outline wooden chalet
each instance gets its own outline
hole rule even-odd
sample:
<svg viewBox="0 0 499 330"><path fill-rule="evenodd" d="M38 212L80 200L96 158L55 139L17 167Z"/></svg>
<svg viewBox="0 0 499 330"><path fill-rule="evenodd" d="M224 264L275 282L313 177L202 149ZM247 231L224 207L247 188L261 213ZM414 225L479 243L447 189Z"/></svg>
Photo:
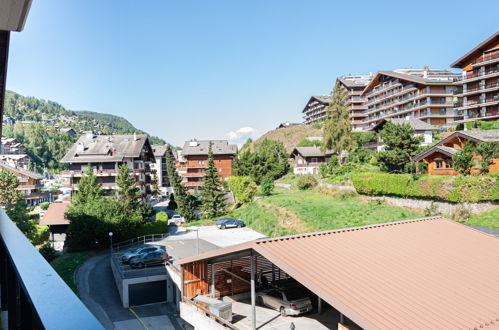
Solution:
<svg viewBox="0 0 499 330"><path fill-rule="evenodd" d="M472 143L475 146L481 143L492 142L499 142L499 131L457 131L442 140L434 146L424 151L413 158L416 163L416 168L418 168L419 161L424 161L428 166L428 174L433 175L460 175L453 167L452 156L460 150L466 142ZM494 173L499 172L499 158L496 158L493 163L489 168L489 172ZM474 155L475 166L472 170L472 173L477 173L480 167L480 156Z"/></svg>

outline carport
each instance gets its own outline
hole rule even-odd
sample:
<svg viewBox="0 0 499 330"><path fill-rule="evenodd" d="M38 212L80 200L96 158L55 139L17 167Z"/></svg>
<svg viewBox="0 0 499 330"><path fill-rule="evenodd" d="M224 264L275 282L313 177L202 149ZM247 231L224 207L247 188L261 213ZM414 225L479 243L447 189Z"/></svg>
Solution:
<svg viewBox="0 0 499 330"><path fill-rule="evenodd" d="M213 251L176 261L181 269L181 294L185 312L180 315L195 327L216 328L215 320L227 327L237 328L237 324L225 321L196 302L198 296L210 296L215 298L247 296L251 303L248 315L251 329L265 328L265 324L259 324L255 303L256 291L264 277L270 284L292 278L316 295L319 315L323 306L328 305L338 312L338 327L373 329L403 328L407 329L428 328L476 328L499 324L499 288L493 280L499 278L499 263L489 263L499 255L499 240L450 220L438 217L434 217L369 226L276 238L257 240ZM208 317L199 319L186 309L189 305ZM461 291L455 288L468 288Z"/></svg>

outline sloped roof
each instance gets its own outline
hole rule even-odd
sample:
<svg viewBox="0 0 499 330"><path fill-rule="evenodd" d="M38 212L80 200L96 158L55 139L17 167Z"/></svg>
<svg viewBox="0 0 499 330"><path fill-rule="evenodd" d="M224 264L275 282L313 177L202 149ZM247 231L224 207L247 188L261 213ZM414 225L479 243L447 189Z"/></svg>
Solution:
<svg viewBox="0 0 499 330"><path fill-rule="evenodd" d="M316 146L308 146L306 147L295 147L295 148L292 153L292 155L295 151L304 157L320 157L329 156L334 154L334 152L330 150L327 150L325 154L321 151L320 147Z"/></svg>
<svg viewBox="0 0 499 330"><path fill-rule="evenodd" d="M454 132L438 142L435 146L425 150L419 154L413 157L413 160L416 161L420 160L438 151L450 156L458 151L453 148L442 145L451 140L457 136L477 143L484 142L499 142L499 131L490 130L492 131L469 130L471 131L458 131Z"/></svg>
<svg viewBox="0 0 499 330"><path fill-rule="evenodd" d="M227 140L205 140L203 141L194 140L190 141L185 141L182 151L182 156L197 155L208 155L209 144L211 141L212 145L212 150L214 155L235 155L237 151L237 145L233 144L229 144Z"/></svg>
<svg viewBox="0 0 499 330"><path fill-rule="evenodd" d="M489 47L494 45L495 44L499 43L499 31L498 31L484 41L482 42L467 53L463 56L450 65L451 67L456 68L462 68L471 57L481 55L481 53Z"/></svg>
<svg viewBox="0 0 499 330"><path fill-rule="evenodd" d="M339 82L349 88L356 87L364 87L372 80L373 76L374 75L346 75L337 78Z"/></svg>
<svg viewBox="0 0 499 330"><path fill-rule="evenodd" d="M165 155L168 147L167 145L152 145L151 147L153 151L154 156L157 157L161 157Z"/></svg>
<svg viewBox="0 0 499 330"><path fill-rule="evenodd" d="M407 118L390 118L381 120L378 124L370 128L369 130L373 130L376 131L382 128L387 121L389 121L393 123L398 125L409 124L413 130L418 131L438 130L438 128L421 120L417 118L411 117Z"/></svg>
<svg viewBox="0 0 499 330"><path fill-rule="evenodd" d="M467 136L482 142L499 142L499 131L497 130L481 131L483 130L470 130L468 131L462 131L456 132L463 136Z"/></svg>
<svg viewBox="0 0 499 330"><path fill-rule="evenodd" d="M426 78L423 77L423 70L421 70L415 74L408 74L410 72L410 69L399 69L395 70L386 70L377 72L376 74L366 87L363 92L363 94L370 91L377 83L378 78L383 75L401 79L412 82L427 85L448 85L452 83L455 78L459 77L459 74L455 74L451 72L439 70L428 70L428 77ZM439 75L445 75L446 78L440 77ZM418 70L412 70L415 72ZM405 73L406 70L408 73Z"/></svg>
<svg viewBox="0 0 499 330"><path fill-rule="evenodd" d="M454 148L441 145L436 145L434 146L429 148L425 150L419 154L413 157L413 161L418 161L423 159L431 155L436 152L439 152L450 157L458 151L458 150L454 149Z"/></svg>
<svg viewBox="0 0 499 330"><path fill-rule="evenodd" d="M83 134L73 146L69 150L60 162L63 163L77 163L100 162L112 162L121 161L126 157L134 158L139 157L141 152L148 140L148 136L144 134L128 135L91 135ZM78 145L83 146L84 150L78 150Z"/></svg>
<svg viewBox="0 0 499 330"><path fill-rule="evenodd" d="M46 213L39 223L41 225L65 225L71 223L64 215L70 203L63 202L61 203L54 203L50 204L48 209Z"/></svg>
<svg viewBox="0 0 499 330"><path fill-rule="evenodd" d="M3 161L0 161L0 168L4 168L11 171L12 172L16 172L25 176L32 178L36 180L40 180L44 178L43 177L41 174L31 171L20 168L15 167L11 166Z"/></svg>
<svg viewBox="0 0 499 330"><path fill-rule="evenodd" d="M256 251L364 329L476 329L481 328L490 329L499 327L499 263L494 261L499 257L499 239L444 218L436 217L276 238L258 240L205 253L176 261L176 265L202 260L210 261L222 256L228 256L247 250Z"/></svg>

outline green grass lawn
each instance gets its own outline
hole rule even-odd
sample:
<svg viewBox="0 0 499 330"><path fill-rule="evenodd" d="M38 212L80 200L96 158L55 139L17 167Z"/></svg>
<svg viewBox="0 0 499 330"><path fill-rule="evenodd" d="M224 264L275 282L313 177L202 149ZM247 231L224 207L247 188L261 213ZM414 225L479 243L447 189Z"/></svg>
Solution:
<svg viewBox="0 0 499 330"><path fill-rule="evenodd" d="M474 225L478 226L491 227L499 228L499 208L495 208L495 209L470 217L465 223L469 225Z"/></svg>
<svg viewBox="0 0 499 330"><path fill-rule="evenodd" d="M407 209L387 205L382 202L374 201L368 201L363 197L356 195L341 194L334 196L310 190L306 191L292 190L280 188L271 196L263 198L233 211L225 216L243 220L249 227L270 237L336 229L396 221L423 217L423 214ZM194 221L188 225L213 225L217 219Z"/></svg>
<svg viewBox="0 0 499 330"><path fill-rule="evenodd" d="M352 196L345 198L329 196L315 191L289 191L289 192L272 196L265 199L266 202L288 210L297 215L310 230L317 231L328 230L396 221L422 217L424 216L420 213L398 207L390 206L378 201L368 201L358 196Z"/></svg>
<svg viewBox="0 0 499 330"><path fill-rule="evenodd" d="M66 253L60 256L55 259L50 263L59 275L74 292L78 295L78 290L75 281L74 276L76 271L85 261L94 256L99 252L97 251L82 251L84 252Z"/></svg>

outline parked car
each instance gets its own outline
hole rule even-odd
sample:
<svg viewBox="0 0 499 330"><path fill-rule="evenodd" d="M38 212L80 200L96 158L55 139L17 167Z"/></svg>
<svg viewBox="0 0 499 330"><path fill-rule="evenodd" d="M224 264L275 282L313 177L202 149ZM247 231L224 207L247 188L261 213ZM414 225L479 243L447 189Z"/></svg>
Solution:
<svg viewBox="0 0 499 330"><path fill-rule="evenodd" d="M216 222L216 226L220 229L233 228L237 227L238 228L245 227L245 223L243 221L230 218L224 218L220 219Z"/></svg>
<svg viewBox="0 0 499 330"><path fill-rule="evenodd" d="M146 266L152 266L164 264L166 262L170 260L170 259L166 252L161 250L150 252L141 255L141 256L133 258L130 262L130 266L134 268L142 268Z"/></svg>
<svg viewBox="0 0 499 330"><path fill-rule="evenodd" d="M178 214L174 214L171 219L168 220L168 224L169 224L173 223L178 225L179 224L183 224L185 221L184 217Z"/></svg>
<svg viewBox="0 0 499 330"><path fill-rule="evenodd" d="M312 303L310 298L304 295L303 291L299 290L289 290L285 291L278 289L271 289L257 292L257 303L274 309L280 312L282 316L303 314L312 310Z"/></svg>
<svg viewBox="0 0 499 330"><path fill-rule="evenodd" d="M159 246L149 245L151 246L147 246L131 250L125 253L121 256L121 259L123 263L129 263L132 259L140 256L146 253L157 251L163 251L163 247Z"/></svg>

